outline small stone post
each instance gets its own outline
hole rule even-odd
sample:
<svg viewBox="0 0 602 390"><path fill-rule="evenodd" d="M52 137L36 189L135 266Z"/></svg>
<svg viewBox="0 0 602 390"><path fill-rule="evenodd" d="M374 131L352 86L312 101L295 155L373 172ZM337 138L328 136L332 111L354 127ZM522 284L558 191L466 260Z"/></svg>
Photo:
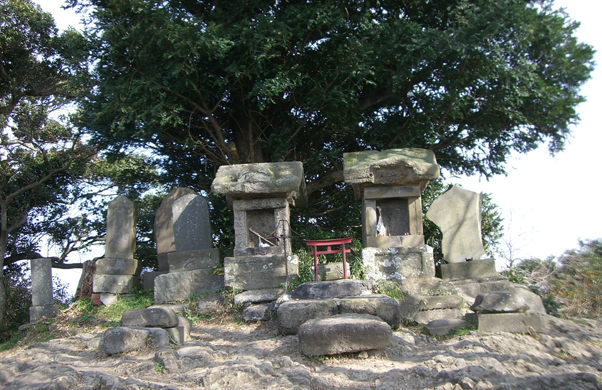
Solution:
<svg viewBox="0 0 602 390"><path fill-rule="evenodd" d="M30 318L30 323L35 323L43 317L49 317L58 313L58 307L54 304L53 297L51 259L48 258L30 259L31 271L32 297L32 306L29 310Z"/></svg>

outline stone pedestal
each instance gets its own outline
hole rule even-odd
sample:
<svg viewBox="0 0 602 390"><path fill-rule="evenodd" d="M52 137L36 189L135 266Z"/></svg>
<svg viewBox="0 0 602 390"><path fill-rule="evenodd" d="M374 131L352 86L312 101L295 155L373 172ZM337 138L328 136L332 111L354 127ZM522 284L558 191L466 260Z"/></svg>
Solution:
<svg viewBox="0 0 602 390"><path fill-rule="evenodd" d="M440 266L442 279L447 280L454 280L471 279L492 277L497 275L495 267L495 261L492 259L486 259L482 260L475 260L467 262L443 264Z"/></svg>
<svg viewBox="0 0 602 390"><path fill-rule="evenodd" d="M284 256L274 255L270 256L225 257L224 262L224 271L225 285L240 290L253 290L277 288L286 283L286 260ZM298 257L293 255L288 262L288 269L289 281L298 277Z"/></svg>
<svg viewBox="0 0 602 390"><path fill-rule="evenodd" d="M422 246L418 247L378 248L364 248L362 251L362 257L365 269L366 279L370 280L374 282L391 280L400 283L405 279L409 277L434 277L435 271L433 253L433 249L428 246Z"/></svg>

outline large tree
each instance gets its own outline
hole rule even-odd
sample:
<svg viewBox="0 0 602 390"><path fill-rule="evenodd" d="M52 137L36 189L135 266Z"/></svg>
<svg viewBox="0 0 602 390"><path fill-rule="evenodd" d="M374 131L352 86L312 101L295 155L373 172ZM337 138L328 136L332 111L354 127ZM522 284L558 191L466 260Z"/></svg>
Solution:
<svg viewBox="0 0 602 390"><path fill-rule="evenodd" d="M91 32L96 40L96 87L86 99L83 125L96 134L96 142L117 148L142 147L153 150L167 182L208 190L217 167L222 164L296 160L304 163L312 213L338 222L348 214L353 200L342 181L342 153L359 150L416 147L432 149L447 172L490 175L504 173L506 157L513 151L527 152L547 142L552 153L561 149L577 116L575 106L583 100L578 89L591 73L593 48L576 40L572 33L579 24L569 20L565 13L553 10L551 0L403 0L359 1L237 0L228 1L176 0L68 0L74 6L87 6L92 16Z"/></svg>

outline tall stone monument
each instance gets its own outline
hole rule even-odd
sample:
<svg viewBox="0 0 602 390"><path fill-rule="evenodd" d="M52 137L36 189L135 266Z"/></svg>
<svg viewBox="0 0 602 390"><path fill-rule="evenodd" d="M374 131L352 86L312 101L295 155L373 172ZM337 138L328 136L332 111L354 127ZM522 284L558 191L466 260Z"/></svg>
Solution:
<svg viewBox="0 0 602 390"><path fill-rule="evenodd" d="M138 261L133 256L135 251L137 210L135 203L124 196L119 196L108 204L107 231L105 245L105 257L96 262L96 271L93 281L93 292L100 295L100 300L106 304L114 300L114 294L130 294L138 280L138 276L140 272Z"/></svg>
<svg viewBox="0 0 602 390"><path fill-rule="evenodd" d="M48 258L30 259L31 271L31 281L32 305L29 309L30 323L34 323L38 321L43 317L48 317L53 316L59 312L58 306L54 304L53 297L51 259Z"/></svg>
<svg viewBox="0 0 602 390"><path fill-rule="evenodd" d="M298 258L291 253L290 238L290 207L305 201L305 183L302 162L280 162L255 164L225 165L220 167L212 184L212 192L225 195L231 200L234 213L235 243L234 256L224 258L225 285L238 289L251 290L275 288L286 282L287 271L289 278L296 278L298 274Z"/></svg>

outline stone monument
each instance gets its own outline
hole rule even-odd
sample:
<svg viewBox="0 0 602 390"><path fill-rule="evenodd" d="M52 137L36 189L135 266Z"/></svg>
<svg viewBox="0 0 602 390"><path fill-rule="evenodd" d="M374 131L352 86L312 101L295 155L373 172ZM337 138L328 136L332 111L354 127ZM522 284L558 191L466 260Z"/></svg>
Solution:
<svg viewBox="0 0 602 390"><path fill-rule="evenodd" d="M275 288L286 282L287 270L289 277L298 277L298 258L291 253L290 236L290 207L305 201L305 184L302 162L279 162L254 164L226 165L220 167L212 184L212 192L225 195L231 200L234 213L235 243L234 256L224 259L225 284L236 289L251 290Z"/></svg>
<svg viewBox="0 0 602 390"><path fill-rule="evenodd" d="M32 305L29 309L30 323L35 323L43 317L48 317L56 315L59 310L53 299L52 273L51 264L51 259L48 258L30 259L31 271L31 283Z"/></svg>

